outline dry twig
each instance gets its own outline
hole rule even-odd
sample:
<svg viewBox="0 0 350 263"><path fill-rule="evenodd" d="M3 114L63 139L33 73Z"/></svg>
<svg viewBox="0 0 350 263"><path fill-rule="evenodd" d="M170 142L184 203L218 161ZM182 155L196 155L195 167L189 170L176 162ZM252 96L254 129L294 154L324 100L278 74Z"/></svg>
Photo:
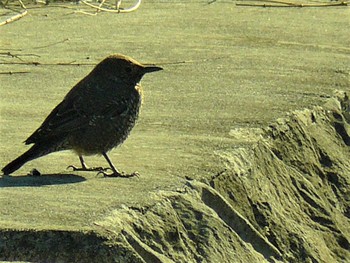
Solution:
<svg viewBox="0 0 350 263"><path fill-rule="evenodd" d="M22 0L18 0L20 4L20 6L24 9L23 11L18 13L19 14L14 15L11 17L2 22L0 22L0 26L5 25L12 22L17 20L21 18L27 14L28 13L27 10L26 6L23 4ZM3 5L6 9L6 6L8 2L7 0Z"/></svg>
<svg viewBox="0 0 350 263"><path fill-rule="evenodd" d="M258 2L267 2L262 4L254 3L236 3L237 6L241 6L258 7L323 7L342 6L347 6L349 2L344 1L335 3L319 3L315 4L303 3L299 3L282 1L272 0L264 0ZM267 3L274 3L272 4L265 4Z"/></svg>
<svg viewBox="0 0 350 263"><path fill-rule="evenodd" d="M111 9L103 8L102 5L104 2L104 1L98 6L92 5L94 4L87 3L87 2L83 0L81 2L90 7L94 8L98 11L103 11L113 13L128 13L136 10L141 4L142 0L137 0L137 1L134 6L127 8L120 8L121 0L117 1L116 8L115 10ZM85 11L84 13L86 13Z"/></svg>
<svg viewBox="0 0 350 263"><path fill-rule="evenodd" d="M96 65L96 63L76 63L75 61L69 62L48 63L43 63L36 61L31 61L27 62L24 61L20 62L0 62L0 65L24 65L43 66L87 66Z"/></svg>
<svg viewBox="0 0 350 263"><path fill-rule="evenodd" d="M2 22L0 22L0 26L5 25L12 22L17 20L21 18L27 14L27 10L25 10L21 12L20 13L13 16L9 18Z"/></svg>
<svg viewBox="0 0 350 263"><path fill-rule="evenodd" d="M26 74L31 72L28 71L10 71L6 72L0 72L0 75L6 75L21 74Z"/></svg>

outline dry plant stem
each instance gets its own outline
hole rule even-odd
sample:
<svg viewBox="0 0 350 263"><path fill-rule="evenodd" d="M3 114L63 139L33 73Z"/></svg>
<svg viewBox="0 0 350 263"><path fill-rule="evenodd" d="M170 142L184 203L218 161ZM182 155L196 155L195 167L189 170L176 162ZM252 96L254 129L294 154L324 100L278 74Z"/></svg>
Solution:
<svg viewBox="0 0 350 263"><path fill-rule="evenodd" d="M92 16L96 16L97 14L97 12L93 13L88 12L79 10L78 11L74 11L74 13L79 14L83 14Z"/></svg>
<svg viewBox="0 0 350 263"><path fill-rule="evenodd" d="M291 2L280 1L272 0L264 0L260 2L276 3L279 4L283 4L291 6L297 6L298 4Z"/></svg>
<svg viewBox="0 0 350 263"><path fill-rule="evenodd" d="M133 6L129 8L120 9L114 10L103 8L99 6L96 6L86 2L87 1L82 1L82 3L84 3L86 5L96 9L100 11L103 11L113 13L126 13L134 11L141 5L142 0L137 0L136 4Z"/></svg>
<svg viewBox="0 0 350 263"><path fill-rule="evenodd" d="M72 9L76 9L76 7L74 6L70 6L58 4L52 4L46 5L46 4L44 5L32 6L26 9L38 9L43 8L43 6L46 8L57 8ZM40 3L39 1L38 3Z"/></svg>
<svg viewBox="0 0 350 263"><path fill-rule="evenodd" d="M102 0L98 7L101 8L102 6L105 2L105 0ZM97 13L101 11L100 9L97 9L96 12Z"/></svg>
<svg viewBox="0 0 350 263"><path fill-rule="evenodd" d="M68 39L70 38L66 38L60 41L55 42L47 45L42 46L38 46L33 49L38 49L45 48L59 44L63 43L70 40Z"/></svg>
<svg viewBox="0 0 350 263"><path fill-rule="evenodd" d="M43 63L36 61L23 61L19 62L0 62L0 65L20 65L49 66L86 66L97 65L94 63L78 63L75 61L67 62L47 63ZM175 65L193 63L200 63L208 61L219 60L227 58L227 56L225 57L220 56L218 57L206 59L190 60L176 61L164 62L161 62L147 63L148 66L156 64L163 65ZM65 40L48 45L46 46L49 46L66 41L69 39L65 39ZM88 13L86 14L93 15L97 15L95 14ZM32 54L30 55L37 56L39 55ZM10 55L7 52L6 55Z"/></svg>
<svg viewBox="0 0 350 263"><path fill-rule="evenodd" d="M75 63L75 61L71 62L53 63L43 63L35 61L30 61L28 62L0 62L0 65L23 65L46 66L88 66L97 65L93 63Z"/></svg>
<svg viewBox="0 0 350 263"><path fill-rule="evenodd" d="M27 10L24 10L24 11L9 18L2 22L0 22L0 26L5 25L9 23L13 22L21 18L27 14Z"/></svg>
<svg viewBox="0 0 350 263"><path fill-rule="evenodd" d="M0 26L5 25L9 23L17 20L21 18L27 14L27 9L25 5L23 4L22 0L18 0L21 6L24 10L25 11L20 12L20 13L13 16L9 18L2 22L0 22ZM7 5L8 1L7 0L4 4L4 8Z"/></svg>
<svg viewBox="0 0 350 263"><path fill-rule="evenodd" d="M5 56L18 59L22 61L24 61L19 57L24 56L39 57L40 57L39 55L31 53L25 54L14 54L10 52L12 51L2 52L0 50L0 56ZM20 51L22 50L17 50Z"/></svg>
<svg viewBox="0 0 350 263"><path fill-rule="evenodd" d="M261 7L323 7L342 6L347 6L348 4L348 2L329 3L321 4L309 4L297 3L278 1L271 0L267 0L262 2L275 3L280 5L266 4L254 4L240 3L236 3L237 6L242 6Z"/></svg>
<svg viewBox="0 0 350 263"><path fill-rule="evenodd" d="M5 6L3 7L7 6L7 5L9 1L10 0L6 0L3 4L2 2L2 6Z"/></svg>
<svg viewBox="0 0 350 263"><path fill-rule="evenodd" d="M20 4L23 9L28 9L26 7L21 0L18 0Z"/></svg>
<svg viewBox="0 0 350 263"><path fill-rule="evenodd" d="M21 74L26 74L31 72L28 71L11 71L7 72L0 72L0 75L6 75Z"/></svg>
<svg viewBox="0 0 350 263"><path fill-rule="evenodd" d="M120 10L121 0L117 0L116 3L116 9L119 10Z"/></svg>

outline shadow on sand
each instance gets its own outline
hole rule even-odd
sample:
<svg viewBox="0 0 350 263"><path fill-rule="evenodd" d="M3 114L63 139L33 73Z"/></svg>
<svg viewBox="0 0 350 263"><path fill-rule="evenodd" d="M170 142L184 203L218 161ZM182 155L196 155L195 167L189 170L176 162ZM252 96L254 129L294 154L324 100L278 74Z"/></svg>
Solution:
<svg viewBox="0 0 350 263"><path fill-rule="evenodd" d="M0 188L5 187L36 187L40 186L53 185L70 184L82 182L86 180L84 177L73 174L46 174L38 176L30 176L26 175L20 176L3 176L0 180Z"/></svg>

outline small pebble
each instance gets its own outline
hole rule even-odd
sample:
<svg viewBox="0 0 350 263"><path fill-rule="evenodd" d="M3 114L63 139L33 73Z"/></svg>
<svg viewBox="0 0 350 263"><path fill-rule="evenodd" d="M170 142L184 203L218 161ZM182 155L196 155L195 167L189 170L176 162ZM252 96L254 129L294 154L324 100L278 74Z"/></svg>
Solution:
<svg viewBox="0 0 350 263"><path fill-rule="evenodd" d="M33 177L41 176L41 174L38 170L34 168L34 169L31 170L28 174L28 176L35 176Z"/></svg>

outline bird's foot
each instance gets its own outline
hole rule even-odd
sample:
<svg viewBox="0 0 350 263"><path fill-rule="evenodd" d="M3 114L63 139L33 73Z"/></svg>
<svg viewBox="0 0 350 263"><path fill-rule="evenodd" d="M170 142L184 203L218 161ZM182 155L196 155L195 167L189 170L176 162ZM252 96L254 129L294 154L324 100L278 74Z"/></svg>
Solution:
<svg viewBox="0 0 350 263"><path fill-rule="evenodd" d="M74 172L75 171L93 171L104 172L108 170L110 170L110 168L98 167L77 167L73 165L70 165L66 168L68 169L72 168Z"/></svg>
<svg viewBox="0 0 350 263"><path fill-rule="evenodd" d="M113 173L108 173L104 171L99 171L97 175L103 174L102 175L105 177L116 177L127 178L136 177L134 176L138 177L141 175L137 172L131 173L132 174L127 174L121 173L117 171L111 172Z"/></svg>

